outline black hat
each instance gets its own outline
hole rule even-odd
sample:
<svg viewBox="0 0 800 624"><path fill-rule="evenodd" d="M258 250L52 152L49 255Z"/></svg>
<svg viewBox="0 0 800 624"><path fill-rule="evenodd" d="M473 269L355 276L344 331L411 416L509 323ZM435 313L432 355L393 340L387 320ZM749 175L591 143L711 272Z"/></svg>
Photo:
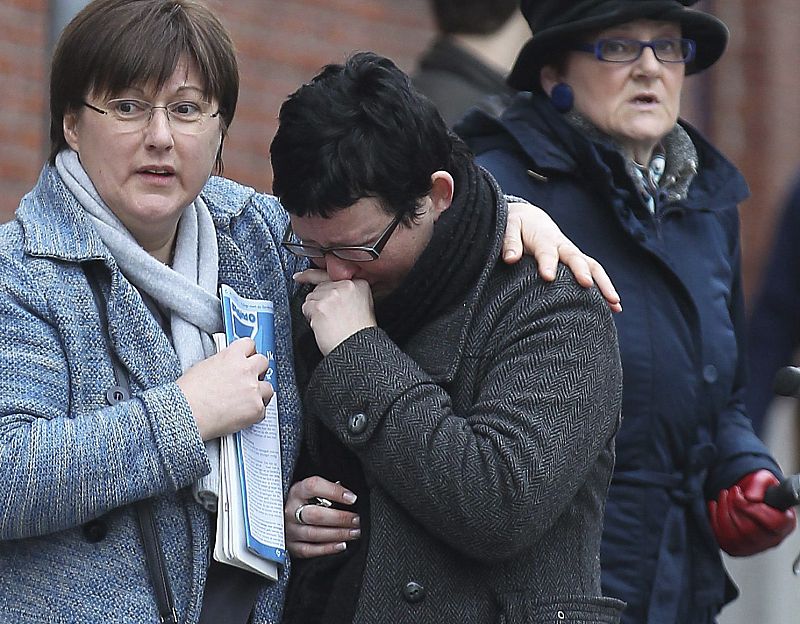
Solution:
<svg viewBox="0 0 800 624"><path fill-rule="evenodd" d="M709 14L687 8L698 0L521 0L521 10L534 34L522 49L508 78L508 84L518 90L536 90L539 86L539 70L582 35L638 19L647 19L676 22L682 26L682 36L695 40L697 44L696 57L686 68L687 75L698 72L709 67L718 60L724 51L728 40L728 30L724 23Z"/></svg>

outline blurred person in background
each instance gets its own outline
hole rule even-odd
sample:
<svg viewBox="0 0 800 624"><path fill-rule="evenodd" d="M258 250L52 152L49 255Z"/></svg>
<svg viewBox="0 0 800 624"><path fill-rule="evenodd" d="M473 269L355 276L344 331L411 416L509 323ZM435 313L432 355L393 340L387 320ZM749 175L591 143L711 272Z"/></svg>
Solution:
<svg viewBox="0 0 800 624"><path fill-rule="evenodd" d="M521 91L500 119L475 111L457 128L505 190L545 207L569 236L605 263L626 299L626 311L616 316L624 374L623 421L617 440L617 462L607 504L602 551L603 592L628 602L622 621L631 624L709 624L737 593L722 564L720 549L737 556L756 554L779 543L796 525L795 511L781 512L763 503L765 490L782 476L778 465L754 433L744 407L745 378L744 315L741 287L738 205L748 194L745 182L735 167L678 116L684 76L710 67L724 53L728 29L714 16L687 8L693 0L527 0L521 6L534 35L521 52L508 81Z"/></svg>
<svg viewBox="0 0 800 624"><path fill-rule="evenodd" d="M289 220L276 199L211 173L222 171L222 143L233 120L238 97L239 75L232 40L215 16L195 0L97 0L88 4L63 31L51 64L51 153L34 188L21 201L14 220L0 227L0 501L0 621L29 624L52 620L89 624L112 622L176 621L278 623L288 574L283 569L277 583L211 561L213 516L192 497L192 485L212 468L205 442L260 421L273 389L260 379L268 365L249 340L238 341L215 356L210 334L222 329L217 287L224 282L244 296L274 301L283 482L287 490L298 448L300 412L294 378L288 303L292 275L307 266L279 248ZM579 253L544 216L527 206L512 221L517 236L522 228L551 280L559 253L574 265L584 283L598 264ZM149 570L141 530L164 560ZM511 259L519 257L523 245L512 233Z"/></svg>
<svg viewBox="0 0 800 624"><path fill-rule="evenodd" d="M519 10L518 0L431 0L438 36L418 61L418 66L412 75L413 84L422 93L432 100L450 126L459 120L468 109L474 105L498 115L508 103L514 91L506 82L506 78L522 45L530 38L530 30Z"/></svg>
<svg viewBox="0 0 800 624"><path fill-rule="evenodd" d="M797 241L800 234L800 176L798 176L785 203L775 232L771 250L760 281L760 287L752 303L748 326L748 358L750 375L747 388L746 403L755 431L760 435L764 433L766 416L773 397L773 380L780 367L796 364L796 355L800 342L800 246Z"/></svg>

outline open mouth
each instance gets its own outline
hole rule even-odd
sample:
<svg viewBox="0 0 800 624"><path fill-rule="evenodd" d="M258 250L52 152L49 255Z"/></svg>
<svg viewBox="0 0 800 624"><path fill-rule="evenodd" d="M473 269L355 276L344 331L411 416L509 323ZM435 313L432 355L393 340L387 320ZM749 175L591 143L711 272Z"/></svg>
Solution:
<svg viewBox="0 0 800 624"><path fill-rule="evenodd" d="M640 94L635 96L632 101L636 104L642 104L646 105L657 104L659 101L655 95L651 94Z"/></svg>
<svg viewBox="0 0 800 624"><path fill-rule="evenodd" d="M162 170L157 170L147 169L142 171L142 173L144 173L156 175L165 177L173 175L171 172L166 171Z"/></svg>
<svg viewBox="0 0 800 624"><path fill-rule="evenodd" d="M162 177L169 177L175 174L173 167L159 167L144 167L138 170L139 173L152 175L156 175Z"/></svg>

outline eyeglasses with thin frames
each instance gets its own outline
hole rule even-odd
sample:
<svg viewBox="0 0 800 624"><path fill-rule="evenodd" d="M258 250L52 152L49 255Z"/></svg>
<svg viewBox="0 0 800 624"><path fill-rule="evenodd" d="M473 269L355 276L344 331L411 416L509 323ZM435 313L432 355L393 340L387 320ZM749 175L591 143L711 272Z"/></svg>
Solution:
<svg viewBox="0 0 800 624"><path fill-rule="evenodd" d="M665 38L648 41L620 38L605 38L592 43L576 44L573 49L586 52L593 53L598 60L616 63L626 63L635 61L640 58L645 48L651 48L657 60L663 63L689 63L694 59L696 51L696 43L693 39L677 38Z"/></svg>
<svg viewBox="0 0 800 624"><path fill-rule="evenodd" d="M402 215L398 215L392 220L373 245L369 246L336 246L328 247L309 245L293 241L294 236L291 225L288 226L281 245L296 256L307 258L322 258L329 253L342 260L356 262L370 262L378 259L383 249L402 219Z"/></svg>
<svg viewBox="0 0 800 624"><path fill-rule="evenodd" d="M221 110L211 113L204 110L205 104L189 100L178 101L161 106L156 106L149 102L133 98L108 99L104 109L84 101L82 102L86 107L115 121L117 132L133 132L141 130L149 124L156 108L164 110L171 128L177 132L193 135L202 133L208 126L205 120L217 117Z"/></svg>

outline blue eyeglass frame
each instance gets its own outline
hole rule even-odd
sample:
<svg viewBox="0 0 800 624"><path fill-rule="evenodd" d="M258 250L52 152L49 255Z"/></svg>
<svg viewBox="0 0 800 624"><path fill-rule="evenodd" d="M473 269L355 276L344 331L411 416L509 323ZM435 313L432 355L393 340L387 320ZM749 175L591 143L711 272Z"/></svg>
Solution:
<svg viewBox="0 0 800 624"><path fill-rule="evenodd" d="M593 53L597 59L604 62L617 63L629 63L634 62L640 58L645 48L650 48L658 61L662 63L676 63L687 64L693 61L696 55L696 43L693 39L685 38L676 38L662 37L662 38L645 41L635 39L621 38L607 38L601 39L593 43L581 44L575 44L572 48L573 50ZM622 61L617 61L603 58L601 51L602 46L611 41L615 41L638 44L639 48L638 54L634 58ZM659 57L659 53L656 48L656 44L665 41L681 41L681 46L688 45L688 53L685 59L677 60L666 60Z"/></svg>

